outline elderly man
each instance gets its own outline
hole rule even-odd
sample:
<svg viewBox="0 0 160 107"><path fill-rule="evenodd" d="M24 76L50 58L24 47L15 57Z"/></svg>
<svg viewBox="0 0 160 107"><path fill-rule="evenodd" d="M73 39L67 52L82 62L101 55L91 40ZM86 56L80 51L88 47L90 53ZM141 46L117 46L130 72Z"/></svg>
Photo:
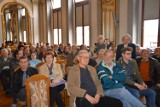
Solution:
<svg viewBox="0 0 160 107"><path fill-rule="evenodd" d="M105 95L116 98L122 101L124 107L143 107L145 106L124 87L124 83L126 79L126 75L125 70L123 70L121 66L117 63L113 62L113 55L114 55L112 50L106 50L105 54L104 52L104 57L103 61L99 64L97 70L98 76L102 84L104 92Z"/></svg>
<svg viewBox="0 0 160 107"><path fill-rule="evenodd" d="M153 88L153 90L155 90L157 94L156 99L156 103L157 107L160 107L160 63L155 59L151 57L150 58L150 54L149 50L145 49L142 49L141 52L141 58L138 58L136 59L140 73L143 79L148 86L149 87Z"/></svg>
<svg viewBox="0 0 160 107"><path fill-rule="evenodd" d="M1 50L0 65L0 77L2 84L3 88L6 92L7 95L9 95L11 90L10 90L11 76L10 62L11 58L8 57L8 50L4 48L4 49Z"/></svg>
<svg viewBox="0 0 160 107"><path fill-rule="evenodd" d="M116 99L108 97L103 97L102 98L103 94L102 86L98 79L95 69L91 66L88 65L89 60L90 56L89 52L86 50L80 50L77 56L79 63L72 68L69 72L68 79L68 89L71 94L71 98L75 99L76 105L78 107L106 107L104 106L111 107L121 107L122 105L120 101ZM72 101L74 101L73 99ZM71 107L71 105L69 106Z"/></svg>
<svg viewBox="0 0 160 107"><path fill-rule="evenodd" d="M148 85L146 85L141 77L141 76L139 72L137 64L135 60L131 58L132 50L132 48L128 47L126 47L121 50L122 54L122 57L118 60L120 61L118 61L121 66L125 69L127 76L126 80L125 81L125 88L133 95L137 98L140 99L140 95L142 95L146 97L147 103L147 107L154 107L155 103L155 99L156 95L155 91L154 91L151 89L146 86Z"/></svg>

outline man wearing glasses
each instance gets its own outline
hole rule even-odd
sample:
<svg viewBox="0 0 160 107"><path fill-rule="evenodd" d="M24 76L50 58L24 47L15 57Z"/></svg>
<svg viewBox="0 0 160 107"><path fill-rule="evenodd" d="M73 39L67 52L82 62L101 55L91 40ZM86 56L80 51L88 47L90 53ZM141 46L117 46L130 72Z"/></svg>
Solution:
<svg viewBox="0 0 160 107"><path fill-rule="evenodd" d="M132 52L133 49L130 47L125 47L121 49L122 57L118 60L120 61L118 61L121 66L125 69L127 76L126 80L125 81L125 88L133 95L139 100L141 95L146 97L147 103L147 107L154 107L155 105L155 99L156 95L154 91L152 89L148 88L144 81L143 80L139 72L137 64L135 60L131 58Z"/></svg>
<svg viewBox="0 0 160 107"><path fill-rule="evenodd" d="M119 99L123 103L123 107L143 107L145 106L124 87L124 83L126 79L126 73L121 66L117 63L113 62L113 58L114 54L112 50L106 50L104 54L104 60L98 65L98 69L97 70L98 76L102 84L104 92L105 95Z"/></svg>

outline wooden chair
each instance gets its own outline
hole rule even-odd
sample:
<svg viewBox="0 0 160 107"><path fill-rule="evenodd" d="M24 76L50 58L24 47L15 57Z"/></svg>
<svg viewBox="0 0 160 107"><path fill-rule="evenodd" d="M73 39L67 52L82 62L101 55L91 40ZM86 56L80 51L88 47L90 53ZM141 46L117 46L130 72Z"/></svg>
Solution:
<svg viewBox="0 0 160 107"><path fill-rule="evenodd" d="M41 62L39 63L34 67L38 69L39 67L45 63L46 62Z"/></svg>
<svg viewBox="0 0 160 107"><path fill-rule="evenodd" d="M0 82L0 91L3 91L3 87L1 81ZM2 94L1 92L0 96Z"/></svg>
<svg viewBox="0 0 160 107"><path fill-rule="evenodd" d="M97 70L98 64L93 67Z"/></svg>
<svg viewBox="0 0 160 107"><path fill-rule="evenodd" d="M63 60L59 60L55 62L61 65L61 70L62 68L63 75L67 75L68 73L67 66L67 62Z"/></svg>
<svg viewBox="0 0 160 107"><path fill-rule="evenodd" d="M67 59L67 57L63 54L59 54L61 55L57 55L56 60L57 61L61 60L66 61Z"/></svg>
<svg viewBox="0 0 160 107"><path fill-rule="evenodd" d="M49 107L50 105L50 94L49 92L50 80L49 78L45 76L40 74L35 74L37 75L34 75L27 79L25 83L26 87L27 104L27 107Z"/></svg>
<svg viewBox="0 0 160 107"><path fill-rule="evenodd" d="M14 70L15 73L20 67L21 66L17 66Z"/></svg>
<svg viewBox="0 0 160 107"><path fill-rule="evenodd" d="M68 93L66 89L65 88L62 92L62 98L64 102L65 105L69 107L69 97Z"/></svg>

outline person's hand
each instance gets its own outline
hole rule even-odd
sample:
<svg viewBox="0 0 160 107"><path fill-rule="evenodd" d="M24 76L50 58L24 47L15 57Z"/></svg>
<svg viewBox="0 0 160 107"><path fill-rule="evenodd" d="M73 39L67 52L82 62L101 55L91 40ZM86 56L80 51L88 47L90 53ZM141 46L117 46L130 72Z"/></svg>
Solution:
<svg viewBox="0 0 160 107"><path fill-rule="evenodd" d="M92 104L97 104L97 102L96 98L93 97L87 94L86 93L85 98Z"/></svg>
<svg viewBox="0 0 160 107"><path fill-rule="evenodd" d="M50 84L51 87L55 86L57 84L52 80Z"/></svg>
<svg viewBox="0 0 160 107"><path fill-rule="evenodd" d="M158 83L157 86L160 87L160 83Z"/></svg>
<svg viewBox="0 0 160 107"><path fill-rule="evenodd" d="M96 94L95 98L97 102L98 103L100 99L100 95L98 94Z"/></svg>
<svg viewBox="0 0 160 107"><path fill-rule="evenodd" d="M147 89L148 87L145 83L141 84Z"/></svg>
<svg viewBox="0 0 160 107"><path fill-rule="evenodd" d="M134 87L135 86L140 90L145 90L146 89L145 86L142 85L137 83L134 83Z"/></svg>
<svg viewBox="0 0 160 107"><path fill-rule="evenodd" d="M111 79L112 79L112 78L111 74L110 76L107 77Z"/></svg>

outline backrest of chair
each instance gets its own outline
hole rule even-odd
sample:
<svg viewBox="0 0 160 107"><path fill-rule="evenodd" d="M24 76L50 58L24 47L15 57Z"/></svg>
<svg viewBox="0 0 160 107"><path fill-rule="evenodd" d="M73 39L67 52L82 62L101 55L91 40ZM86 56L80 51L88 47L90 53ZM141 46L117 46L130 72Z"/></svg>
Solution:
<svg viewBox="0 0 160 107"><path fill-rule="evenodd" d="M50 105L50 96L49 89L50 83L50 79L44 75L40 74L35 74L37 75L34 75L27 79L25 83L26 87L27 104L27 107L49 107Z"/></svg>
<svg viewBox="0 0 160 107"><path fill-rule="evenodd" d="M98 66L98 64L93 67L97 70Z"/></svg>
<svg viewBox="0 0 160 107"><path fill-rule="evenodd" d="M67 58L66 57L64 54L59 54L61 55L57 55L56 60L57 61L61 60L66 61Z"/></svg>
<svg viewBox="0 0 160 107"><path fill-rule="evenodd" d="M20 67L21 66L17 66L14 70L15 73Z"/></svg>
<svg viewBox="0 0 160 107"><path fill-rule="evenodd" d="M38 69L39 67L45 63L46 62L40 62L34 67Z"/></svg>
<svg viewBox="0 0 160 107"><path fill-rule="evenodd" d="M61 68L64 76L65 75L67 74L67 62L63 60L59 60L55 62L61 65Z"/></svg>

